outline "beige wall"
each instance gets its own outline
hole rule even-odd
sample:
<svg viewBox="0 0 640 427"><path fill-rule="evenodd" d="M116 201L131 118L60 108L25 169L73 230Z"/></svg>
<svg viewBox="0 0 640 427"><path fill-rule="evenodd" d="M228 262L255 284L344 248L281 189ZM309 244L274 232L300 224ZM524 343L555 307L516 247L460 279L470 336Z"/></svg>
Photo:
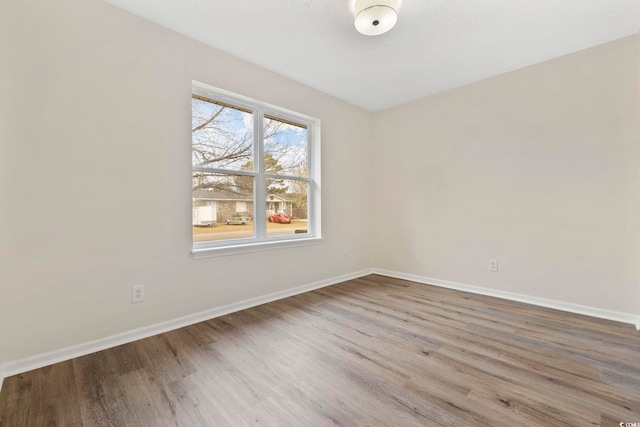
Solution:
<svg viewBox="0 0 640 427"><path fill-rule="evenodd" d="M370 139L372 114L186 38L95 0L66 0L51 2L3 1L0 7L0 125L0 362L57 349L231 303L370 268L370 228L364 213L370 210L369 195L362 189L370 184ZM195 261L191 259L190 210L190 96L192 79L322 119L323 244L314 246ZM146 301L142 304L130 304L131 285L146 285ZM349 251L348 261L340 261L343 248Z"/></svg>
<svg viewBox="0 0 640 427"><path fill-rule="evenodd" d="M376 165L380 173L376 175L376 222L374 266L388 270L640 315L640 288L638 266L640 258L639 163L640 130L639 119L639 35L630 37L375 114ZM499 259L499 273L488 273L488 259Z"/></svg>

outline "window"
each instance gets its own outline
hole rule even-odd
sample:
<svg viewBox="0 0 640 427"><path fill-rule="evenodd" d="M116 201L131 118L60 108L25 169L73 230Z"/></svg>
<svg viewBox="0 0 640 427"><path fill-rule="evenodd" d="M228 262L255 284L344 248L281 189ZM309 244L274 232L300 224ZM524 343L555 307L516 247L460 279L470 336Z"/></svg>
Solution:
<svg viewBox="0 0 640 427"><path fill-rule="evenodd" d="M242 213L247 212L247 202L242 202L238 201L240 202L236 202L236 212L238 213Z"/></svg>
<svg viewBox="0 0 640 427"><path fill-rule="evenodd" d="M192 186L193 252L195 257L228 254L284 246L316 243L320 241L320 122L316 119L269 105L195 82L192 89Z"/></svg>

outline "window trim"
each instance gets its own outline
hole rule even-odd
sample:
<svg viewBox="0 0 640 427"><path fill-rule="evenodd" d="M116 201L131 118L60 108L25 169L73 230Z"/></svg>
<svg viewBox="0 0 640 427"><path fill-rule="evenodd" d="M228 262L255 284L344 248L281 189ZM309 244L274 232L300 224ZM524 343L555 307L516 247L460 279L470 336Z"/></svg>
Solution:
<svg viewBox="0 0 640 427"><path fill-rule="evenodd" d="M236 108L245 109L254 115L254 165L258 165L253 172L214 168L191 167L192 171L203 171L214 173L246 175L255 177L253 212L254 216L254 237L204 242L192 242L192 254L194 259L241 254L258 251L318 244L322 242L321 227L321 183L320 179L321 137L320 133L321 123L319 119L237 94L196 81L192 81L192 95ZM308 133L307 153L308 163L308 177L269 174L263 171L264 143L261 135L264 117L307 126ZM273 177L280 179L290 179L307 182L308 221L307 233L276 236L266 236L266 204L259 201L266 201L266 179Z"/></svg>

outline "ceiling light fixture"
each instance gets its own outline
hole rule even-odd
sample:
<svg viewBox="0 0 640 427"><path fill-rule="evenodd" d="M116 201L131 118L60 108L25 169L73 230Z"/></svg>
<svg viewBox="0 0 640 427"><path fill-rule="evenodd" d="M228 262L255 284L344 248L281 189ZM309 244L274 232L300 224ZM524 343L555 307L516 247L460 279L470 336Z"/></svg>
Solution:
<svg viewBox="0 0 640 427"><path fill-rule="evenodd" d="M365 35L372 36L382 34L393 28L397 21L398 0L357 0L355 6L355 26L358 31Z"/></svg>

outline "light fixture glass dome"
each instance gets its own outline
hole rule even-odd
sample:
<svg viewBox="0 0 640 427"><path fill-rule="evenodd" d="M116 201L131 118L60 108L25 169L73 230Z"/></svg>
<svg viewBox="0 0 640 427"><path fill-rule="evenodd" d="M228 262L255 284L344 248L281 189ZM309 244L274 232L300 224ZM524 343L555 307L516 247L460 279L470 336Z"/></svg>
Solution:
<svg viewBox="0 0 640 427"><path fill-rule="evenodd" d="M392 3L383 0L372 2L365 2L359 1L356 6L355 28L362 34L372 36L382 34L390 30L397 23L397 10L393 7L397 4L393 1L393 6L386 3ZM369 3L375 3L372 5Z"/></svg>

